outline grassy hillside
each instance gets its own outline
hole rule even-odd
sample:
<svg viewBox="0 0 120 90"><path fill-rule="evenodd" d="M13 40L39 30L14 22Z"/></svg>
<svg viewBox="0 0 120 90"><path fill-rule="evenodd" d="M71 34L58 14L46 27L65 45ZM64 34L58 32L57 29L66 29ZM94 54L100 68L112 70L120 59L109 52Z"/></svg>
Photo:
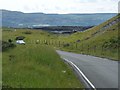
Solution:
<svg viewBox="0 0 120 90"><path fill-rule="evenodd" d="M83 86L76 77L72 71L70 67L63 62L52 47L46 45L36 44L36 40L45 39L49 39L55 37L55 36L47 33L42 31L37 31L21 30L17 30L4 28L3 31L3 40L7 42L9 38L13 40L13 43L15 43L15 38L18 36L23 36L25 37L26 45L15 45L17 46L13 48L9 48L2 53L3 55L2 60L3 60L2 64L3 66L2 70L3 80L3 87L22 88L71 88L69 87L75 88L79 88L77 87L83 88ZM27 34L24 33L27 32ZM28 33L29 31L29 35Z"/></svg>
<svg viewBox="0 0 120 90"><path fill-rule="evenodd" d="M120 23L119 20L120 15L117 16L97 26L87 30L88 31L82 32L78 32L67 37L64 37L64 38L60 36L60 39L64 40L65 43L66 41L69 45L69 46L62 48L64 50L76 52L80 53L89 54L102 57L106 57L111 59L118 60L118 49L120 46L119 47L120 40L118 36L118 29L119 31L118 24Z"/></svg>

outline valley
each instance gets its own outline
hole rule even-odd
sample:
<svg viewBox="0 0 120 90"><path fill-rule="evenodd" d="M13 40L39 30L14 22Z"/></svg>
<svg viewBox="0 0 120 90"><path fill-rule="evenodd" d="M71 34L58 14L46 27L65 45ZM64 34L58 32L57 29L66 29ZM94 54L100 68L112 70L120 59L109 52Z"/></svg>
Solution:
<svg viewBox="0 0 120 90"><path fill-rule="evenodd" d="M43 87L50 88L86 88L83 84L72 71L73 71L69 65L63 61L61 57L57 54L56 50L60 50L70 52L79 53L77 54L87 55L104 58L109 58L107 59L113 60L117 62L119 60L118 55L119 46L120 40L118 35L119 31L118 25L120 24L120 15L118 15L110 19L99 25L89 28L86 30L81 32L77 31L72 34L58 34L50 33L44 30L40 29L39 30L26 28L13 28L3 27L2 32L2 40L4 43L1 47L5 49L2 51L3 59L3 63L2 61L3 69L2 67L3 73L2 72L3 78L3 87L6 88L45 88ZM17 44L16 43L16 37L24 37L25 45Z"/></svg>

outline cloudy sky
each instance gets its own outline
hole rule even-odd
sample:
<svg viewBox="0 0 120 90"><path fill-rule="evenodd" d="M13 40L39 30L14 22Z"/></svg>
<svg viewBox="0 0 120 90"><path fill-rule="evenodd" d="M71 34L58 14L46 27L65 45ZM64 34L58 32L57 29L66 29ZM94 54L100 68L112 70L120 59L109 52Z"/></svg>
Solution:
<svg viewBox="0 0 120 90"><path fill-rule="evenodd" d="M67 13L117 13L118 11L118 4L119 0L0 0L0 9L5 9L15 11L21 11L26 13L35 12L52 13L66 14Z"/></svg>

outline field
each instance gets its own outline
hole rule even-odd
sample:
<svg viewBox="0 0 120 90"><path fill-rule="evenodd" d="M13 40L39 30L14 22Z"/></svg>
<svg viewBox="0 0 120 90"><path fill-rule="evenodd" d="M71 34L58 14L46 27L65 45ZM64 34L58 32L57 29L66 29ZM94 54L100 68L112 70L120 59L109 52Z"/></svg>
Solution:
<svg viewBox="0 0 120 90"><path fill-rule="evenodd" d="M29 31L32 32L31 34L26 34L22 33L28 31L29 30L16 30L16 31L9 29L3 29L3 40L6 41L9 39L13 39L13 43L15 43L15 38L18 36L25 36L26 45L16 45L16 47L7 49L2 53L3 55L2 60L3 60L2 64L3 66L2 70L3 80L3 87L22 88L84 88L84 87L80 82L74 73L73 73L71 68L61 60L59 54L58 56L54 49L54 48L47 45L43 45L35 43L36 40L44 39L48 39L49 37L53 38L52 37L48 35L48 33L41 31Z"/></svg>

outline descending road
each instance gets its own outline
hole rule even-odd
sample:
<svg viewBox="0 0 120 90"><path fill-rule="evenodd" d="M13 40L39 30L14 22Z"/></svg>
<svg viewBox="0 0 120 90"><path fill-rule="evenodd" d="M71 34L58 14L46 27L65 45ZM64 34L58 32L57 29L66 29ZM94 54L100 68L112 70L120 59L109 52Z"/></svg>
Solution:
<svg viewBox="0 0 120 90"><path fill-rule="evenodd" d="M57 50L57 53L65 60L69 63L73 64L73 66L74 66L80 70L85 76L92 85L94 85L95 88L118 88L118 63L117 61L107 60L109 59L100 58L92 56L78 54L66 52Z"/></svg>

